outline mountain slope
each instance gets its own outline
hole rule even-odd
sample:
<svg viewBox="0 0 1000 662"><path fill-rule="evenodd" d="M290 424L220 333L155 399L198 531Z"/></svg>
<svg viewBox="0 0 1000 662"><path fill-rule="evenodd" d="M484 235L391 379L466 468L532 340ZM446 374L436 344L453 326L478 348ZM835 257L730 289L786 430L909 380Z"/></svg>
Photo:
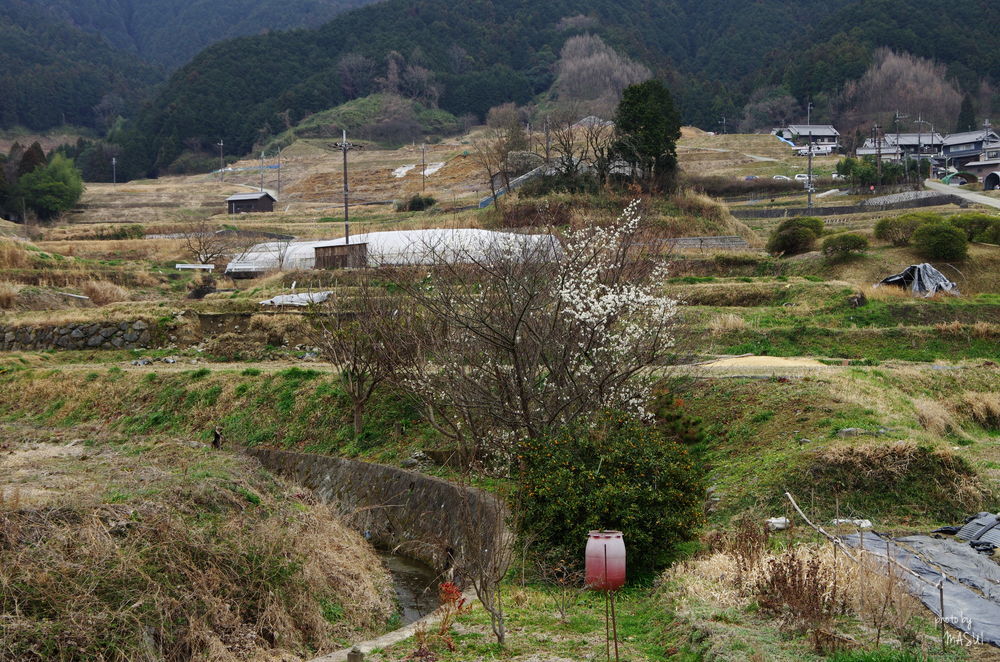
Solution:
<svg viewBox="0 0 1000 662"><path fill-rule="evenodd" d="M366 4L374 0L56 0L27 0L34 6L45 11L49 16L101 36L114 47L136 53L148 61L171 69L182 65L209 44L226 39L277 30L321 25L342 11Z"/></svg>
<svg viewBox="0 0 1000 662"><path fill-rule="evenodd" d="M114 48L101 39L63 22L51 20L44 11L22 0L5 0L0 5L0 127L20 125L39 131L63 124L97 126L102 115L113 116L135 106L151 85L163 79L164 74L160 69L137 61L135 57Z"/></svg>

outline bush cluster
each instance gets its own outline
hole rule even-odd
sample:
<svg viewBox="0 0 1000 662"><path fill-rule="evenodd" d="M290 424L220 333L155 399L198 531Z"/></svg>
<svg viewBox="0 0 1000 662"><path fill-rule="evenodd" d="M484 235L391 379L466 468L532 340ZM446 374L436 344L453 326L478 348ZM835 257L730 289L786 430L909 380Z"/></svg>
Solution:
<svg viewBox="0 0 1000 662"><path fill-rule="evenodd" d="M841 233L829 237L824 240L822 244L822 252L828 256L844 256L854 253L859 253L865 251L869 245L868 239L860 235L852 233Z"/></svg>
<svg viewBox="0 0 1000 662"><path fill-rule="evenodd" d="M976 212L958 214L948 217L930 212L915 212L896 217L882 219L875 225L875 237L896 246L914 245L916 252L922 257L933 260L961 260L967 255L967 241L975 241L994 244L1000 243L1000 217Z"/></svg>
<svg viewBox="0 0 1000 662"><path fill-rule="evenodd" d="M767 251L772 254L795 255L813 250L816 242L823 231L823 222L820 218L808 217L786 219L773 231L766 247Z"/></svg>
<svg viewBox="0 0 1000 662"><path fill-rule="evenodd" d="M913 234L920 225L928 221L930 216L936 219L936 215L923 213L911 213L895 217L883 218L876 223L874 230L875 237L880 240L888 242L895 246L905 246L909 244Z"/></svg>
<svg viewBox="0 0 1000 662"><path fill-rule="evenodd" d="M623 531L628 552L629 574L653 569L668 560L678 544L693 539L701 518L702 482L687 449L676 440L672 429L652 426L626 414L609 412L600 415L591 423L568 428L544 438L527 441L519 449L519 472L516 499L526 532L536 536L544 557L554 559L581 558L589 530L610 529Z"/></svg>
<svg viewBox="0 0 1000 662"><path fill-rule="evenodd" d="M913 234L913 241L916 251L921 257L931 260L963 260L967 255L967 241L965 233L960 229L948 223L942 222L928 222L918 227Z"/></svg>
<svg viewBox="0 0 1000 662"><path fill-rule="evenodd" d="M397 211L423 211L435 205L437 200L430 196L424 196L416 194L408 200L397 203L396 208Z"/></svg>

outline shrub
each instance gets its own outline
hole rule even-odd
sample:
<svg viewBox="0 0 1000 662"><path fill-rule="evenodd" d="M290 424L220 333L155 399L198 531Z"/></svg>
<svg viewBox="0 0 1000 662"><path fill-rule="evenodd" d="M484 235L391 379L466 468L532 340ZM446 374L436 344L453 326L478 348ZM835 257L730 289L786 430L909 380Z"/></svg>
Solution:
<svg viewBox="0 0 1000 662"><path fill-rule="evenodd" d="M931 220L940 219L938 215L920 214L908 214L900 216L880 219L876 224L874 230L875 237L880 240L888 242L895 246L905 246L909 244L913 234L920 225Z"/></svg>
<svg viewBox="0 0 1000 662"><path fill-rule="evenodd" d="M537 535L547 557L554 559L577 558L591 529L618 529L624 532L631 572L649 570L667 561L677 544L693 539L701 517L700 505L703 487L687 450L663 430L624 414L609 412L597 416L592 425L584 424L564 429L545 438L526 441L519 449L520 470L516 498L525 531Z"/></svg>
<svg viewBox="0 0 1000 662"><path fill-rule="evenodd" d="M864 237L860 235L851 233L842 233L826 238L822 244L822 250L825 255L832 256L845 256L851 253L862 252L868 248L869 244L868 240Z"/></svg>
<svg viewBox="0 0 1000 662"><path fill-rule="evenodd" d="M428 196L422 196L418 194L413 196L409 200L396 204L396 211L423 211L433 206L436 202L435 198Z"/></svg>
<svg viewBox="0 0 1000 662"><path fill-rule="evenodd" d="M1000 222L1000 217L979 213L971 213L958 214L948 218L948 222L965 233L967 240L971 241L985 232L993 225Z"/></svg>
<svg viewBox="0 0 1000 662"><path fill-rule="evenodd" d="M967 240L964 232L952 225L942 222L933 223L926 223L917 228L913 235L913 242L917 253L922 257L932 260L963 260L967 254Z"/></svg>
<svg viewBox="0 0 1000 662"><path fill-rule="evenodd" d="M774 254L794 255L804 253L813 250L817 237L812 231L803 226L773 233L766 247L768 252Z"/></svg>
<svg viewBox="0 0 1000 662"><path fill-rule="evenodd" d="M822 219L811 217L788 219L779 224L772 234L766 247L768 252L774 254L794 255L804 253L814 249L816 239L823 233L823 224Z"/></svg>
<svg viewBox="0 0 1000 662"><path fill-rule="evenodd" d="M806 228L813 232L817 238L821 236L824 230L824 224L822 219L814 217L801 217L784 220L776 229L775 232L781 232L790 229L802 227Z"/></svg>
<svg viewBox="0 0 1000 662"><path fill-rule="evenodd" d="M975 236L975 241L992 244L1000 244L1000 219L993 219L995 220Z"/></svg>

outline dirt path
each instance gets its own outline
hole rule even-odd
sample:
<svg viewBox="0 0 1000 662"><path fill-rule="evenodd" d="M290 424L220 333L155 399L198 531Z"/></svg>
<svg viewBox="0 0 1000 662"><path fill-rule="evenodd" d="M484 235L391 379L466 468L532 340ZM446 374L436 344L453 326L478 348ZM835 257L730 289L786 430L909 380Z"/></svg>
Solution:
<svg viewBox="0 0 1000 662"><path fill-rule="evenodd" d="M708 151L722 153L727 153L740 154L754 161L761 162L783 162L779 159L755 155L728 149L703 147L698 147L678 146L678 151L684 150L685 151Z"/></svg>
<svg viewBox="0 0 1000 662"><path fill-rule="evenodd" d="M696 363L681 365L671 368L671 372L709 377L756 376L779 376L791 377L843 369L841 365L827 365L814 358L801 357L742 356L738 357L728 357ZM114 366L126 372L147 373L151 372L174 373L202 369L207 369L216 372L241 372L250 368L266 373L274 373L294 367L326 373L337 373L336 366L320 361L305 361L292 359L251 363L243 362L216 363L187 358L177 358L175 363L166 363L161 360L153 360L149 365L134 365L130 362L108 363L77 363L50 365L45 367L74 372L97 372Z"/></svg>

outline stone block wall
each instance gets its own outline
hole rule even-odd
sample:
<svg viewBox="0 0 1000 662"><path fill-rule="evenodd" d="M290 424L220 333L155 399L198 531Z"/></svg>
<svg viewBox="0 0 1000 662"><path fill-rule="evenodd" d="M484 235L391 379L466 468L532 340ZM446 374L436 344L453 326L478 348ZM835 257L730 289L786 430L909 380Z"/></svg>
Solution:
<svg viewBox="0 0 1000 662"><path fill-rule="evenodd" d="M256 448L249 448L247 453L259 459L265 467L312 490L321 501L334 505L350 526L365 535L373 544L421 561L440 572L461 568L484 549L492 549L495 544L508 544L505 509L492 495L415 472L387 466L335 457Z"/></svg>
<svg viewBox="0 0 1000 662"><path fill-rule="evenodd" d="M0 351L60 349L126 349L147 348L154 345L154 332L148 322L139 320L116 322L92 322L71 323L59 326L15 327L0 326Z"/></svg>

